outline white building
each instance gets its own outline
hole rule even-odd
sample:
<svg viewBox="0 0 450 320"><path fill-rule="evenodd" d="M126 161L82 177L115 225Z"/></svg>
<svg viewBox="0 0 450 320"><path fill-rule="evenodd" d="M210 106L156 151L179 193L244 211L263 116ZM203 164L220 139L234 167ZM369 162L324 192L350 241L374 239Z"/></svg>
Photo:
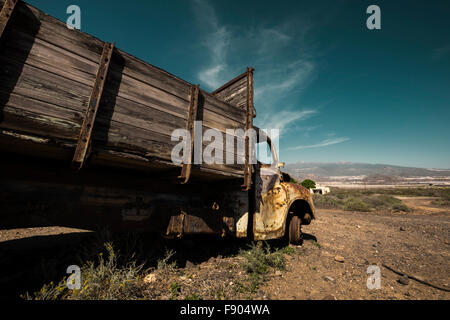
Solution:
<svg viewBox="0 0 450 320"><path fill-rule="evenodd" d="M330 188L328 187L318 186L317 184L316 188L311 188L310 191L313 195L314 193L321 194L326 194L330 193Z"/></svg>

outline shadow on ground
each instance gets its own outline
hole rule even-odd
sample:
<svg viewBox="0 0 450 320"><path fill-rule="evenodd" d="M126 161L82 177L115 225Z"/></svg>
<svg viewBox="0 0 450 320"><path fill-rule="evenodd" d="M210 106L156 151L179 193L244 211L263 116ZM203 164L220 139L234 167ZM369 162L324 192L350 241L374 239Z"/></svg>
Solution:
<svg viewBox="0 0 450 320"><path fill-rule="evenodd" d="M246 250L251 246L252 242L245 239L225 238L204 235L198 236L187 236L182 239L166 239L158 235L148 234L112 234L106 230L99 232L70 233L54 235L36 236L0 242L0 264L1 268L0 285L3 289L0 293L0 299L20 299L20 294L36 292L45 284L59 281L66 275L67 266L74 265L80 266L89 261L96 261L98 254L105 251L104 243L112 242L119 257L119 265L126 265L129 261L134 260L139 264L143 264L145 268L157 267L158 262L166 257L168 252L174 253L168 262L175 262L178 267L182 268L189 264L198 264L214 258L228 257L238 255L241 250ZM280 240L266 241L273 250L286 246L287 242ZM305 241L315 237L306 234Z"/></svg>

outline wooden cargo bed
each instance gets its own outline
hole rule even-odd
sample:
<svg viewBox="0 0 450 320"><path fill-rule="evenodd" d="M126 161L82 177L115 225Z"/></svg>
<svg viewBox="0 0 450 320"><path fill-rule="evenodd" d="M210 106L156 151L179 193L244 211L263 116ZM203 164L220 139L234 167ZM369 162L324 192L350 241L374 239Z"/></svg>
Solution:
<svg viewBox="0 0 450 320"><path fill-rule="evenodd" d="M77 145L103 50L104 42L83 32L68 29L66 24L19 0L0 40L0 150L64 160L69 166ZM179 142L170 140L173 130L187 128L192 84L138 59L117 48L114 48L93 128L91 144L93 150L86 165L102 165L150 169L148 170L181 167L171 162L171 149ZM215 129L225 133L226 129L250 128L249 112L253 113L253 83L249 80L252 70L248 71L239 80L238 85L232 84L221 90L221 94L212 94L200 89L196 119L203 121L203 130ZM244 164L203 164L193 168L193 175L203 172L226 177L244 178ZM245 158L243 152L234 151L233 157ZM0 0L0 9L5 1ZM203 142L204 147L210 142Z"/></svg>

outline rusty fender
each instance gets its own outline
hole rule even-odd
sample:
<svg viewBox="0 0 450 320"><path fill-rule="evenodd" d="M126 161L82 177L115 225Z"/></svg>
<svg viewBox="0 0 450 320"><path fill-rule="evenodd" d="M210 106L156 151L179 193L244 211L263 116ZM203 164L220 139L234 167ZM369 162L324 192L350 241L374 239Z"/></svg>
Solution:
<svg viewBox="0 0 450 320"><path fill-rule="evenodd" d="M297 184L285 182L281 182L275 186L265 194L262 195L261 212L255 212L254 225L254 240L261 240L277 239L283 237L285 233L287 216L289 212L293 212L293 214L302 217L307 213L311 216L311 220L315 218L315 210L311 194L309 190Z"/></svg>

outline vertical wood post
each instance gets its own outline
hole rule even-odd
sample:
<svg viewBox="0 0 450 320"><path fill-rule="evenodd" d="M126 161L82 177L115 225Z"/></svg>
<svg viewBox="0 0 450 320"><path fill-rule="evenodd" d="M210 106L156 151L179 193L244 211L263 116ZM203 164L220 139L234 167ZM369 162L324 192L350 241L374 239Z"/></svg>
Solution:
<svg viewBox="0 0 450 320"><path fill-rule="evenodd" d="M180 184L184 184L188 182L191 174L194 150L195 128L195 122L197 118L198 109L199 93L199 85L193 86L192 84L190 94L190 102L188 110L187 124L186 129L190 134L190 143L188 151L184 156L184 161L181 174L178 178L183 179ZM186 148L184 150L186 153Z"/></svg>
<svg viewBox="0 0 450 320"><path fill-rule="evenodd" d="M82 126L75 153L72 162L72 167L77 170L81 169L89 153L93 128L95 121L106 79L114 47L114 44L112 44L105 42L95 81L91 93L86 111L86 114Z"/></svg>
<svg viewBox="0 0 450 320"><path fill-rule="evenodd" d="M6 27L12 15L18 1L19 0L5 0L4 4L0 12L0 40Z"/></svg>
<svg viewBox="0 0 450 320"><path fill-rule="evenodd" d="M253 114L254 106L253 99L254 101L253 94L253 68L247 68L247 99L246 126L246 130L253 129ZM244 174L244 178L243 191L248 191L252 184L252 163L250 163L250 157L253 152L253 145L250 143L248 134L245 137L245 157Z"/></svg>

